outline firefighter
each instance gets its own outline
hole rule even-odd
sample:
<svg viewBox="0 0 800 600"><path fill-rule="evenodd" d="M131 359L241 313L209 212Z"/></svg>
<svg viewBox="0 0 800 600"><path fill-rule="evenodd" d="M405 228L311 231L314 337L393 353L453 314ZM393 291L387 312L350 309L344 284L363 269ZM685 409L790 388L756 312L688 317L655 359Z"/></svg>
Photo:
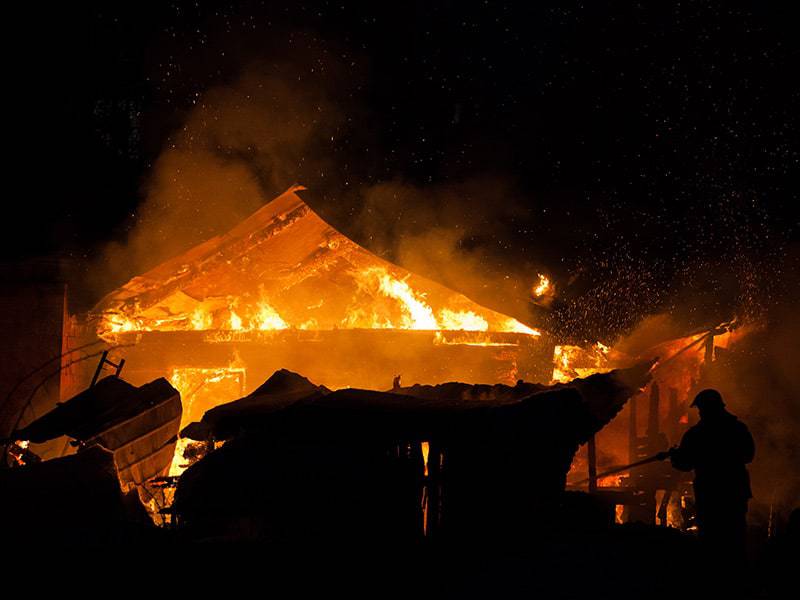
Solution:
<svg viewBox="0 0 800 600"><path fill-rule="evenodd" d="M694 489L699 537L717 560L729 566L745 561L746 514L749 500L752 496L746 465L753 460L755 451L753 439L746 425L726 410L722 397L716 389L706 389L698 393L691 405L699 410L700 421L684 434L679 446L670 451L671 464L680 471L695 471Z"/></svg>

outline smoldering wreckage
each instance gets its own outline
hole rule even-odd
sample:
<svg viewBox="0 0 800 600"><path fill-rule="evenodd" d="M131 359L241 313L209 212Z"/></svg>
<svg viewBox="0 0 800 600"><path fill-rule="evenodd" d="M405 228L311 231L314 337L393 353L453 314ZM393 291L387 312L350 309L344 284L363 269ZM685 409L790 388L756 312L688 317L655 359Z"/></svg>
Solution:
<svg viewBox="0 0 800 600"><path fill-rule="evenodd" d="M658 344L633 357L598 344L588 349L562 345L548 335L370 254L323 221L292 188L230 231L156 267L103 298L89 314L64 317L57 368L58 394L9 394L5 408L4 466L1 470L3 531L14 544L75 543L95 548L142 544L257 543L273 547L446 548L463 555L501 548L512 553L531 546L532 540L549 540L543 568L559 574L576 560L569 540L580 539L588 581L602 573L604 538L632 564L653 568L652 548L679 548L683 555L694 548L683 533L693 529L690 484L656 464L604 479L598 475L596 436L627 408L627 462L637 462L677 441L688 397L714 368L715 352L724 352L742 330L735 321ZM547 294L549 282L543 277L534 293ZM589 448L583 463L575 456L584 444ZM646 434L640 435L641 416L647 418ZM248 382L264 382L247 394ZM574 473L589 477L576 485Z"/></svg>

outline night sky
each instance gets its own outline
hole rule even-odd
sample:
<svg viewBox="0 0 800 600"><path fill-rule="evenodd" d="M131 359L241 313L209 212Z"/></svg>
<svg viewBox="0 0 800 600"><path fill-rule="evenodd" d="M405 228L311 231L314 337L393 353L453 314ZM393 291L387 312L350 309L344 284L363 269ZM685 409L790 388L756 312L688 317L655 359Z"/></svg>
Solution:
<svg viewBox="0 0 800 600"><path fill-rule="evenodd" d="M310 187L304 198L336 226L376 252L392 254L359 223L365 206L362 191L389 181L417 191L382 211L389 237L421 233L432 225L415 218L421 212L439 214L447 227L463 232L455 246L484 265L489 279L505 272L520 282L511 313L579 338L608 338L631 328L644 314L672 310L694 327L736 314L759 313L794 292L797 274L800 96L797 15L766 2L592 3L358 3L340 2L307 3L91 3L54 9L24 9L7 20L18 36L6 77L12 106L5 114L13 157L7 173L5 259L66 255L89 270L92 259L108 242L124 242L136 223L156 162L209 89L232 85L246 69L262 69L301 88L324 89L336 114L280 170L258 155L225 148L227 159L249 165L261 183L266 201L296 181ZM518 307L540 270L554 276L561 294L550 316L530 305L525 315ZM460 290L500 309L506 301L467 281ZM137 273L120 263L114 286ZM453 189L464 197L464 211L453 210Z"/></svg>

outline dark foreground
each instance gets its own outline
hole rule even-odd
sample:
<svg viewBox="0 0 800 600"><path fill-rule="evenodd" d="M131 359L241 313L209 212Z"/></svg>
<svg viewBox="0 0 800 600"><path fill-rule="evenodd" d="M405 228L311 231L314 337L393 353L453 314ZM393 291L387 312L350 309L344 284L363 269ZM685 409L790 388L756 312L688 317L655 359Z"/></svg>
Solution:
<svg viewBox="0 0 800 600"><path fill-rule="evenodd" d="M368 548L349 539L321 539L292 542L187 539L183 532L137 523L116 521L102 531L81 529L80 523L67 524L48 539L47 532L39 530L35 537L6 539L4 565L18 563L37 567L42 574L52 574L56 582L80 581L82 590L103 589L109 581L150 592L249 594L259 595L368 594L373 597L604 598L790 598L795 584L793 573L798 563L797 514L793 523L783 534L752 549L750 563L745 569L716 564L694 536L673 529L637 524L594 527L586 523L576 527L552 524L559 515L543 515L541 533L515 543L494 541L448 543L427 539L398 546L383 539Z"/></svg>

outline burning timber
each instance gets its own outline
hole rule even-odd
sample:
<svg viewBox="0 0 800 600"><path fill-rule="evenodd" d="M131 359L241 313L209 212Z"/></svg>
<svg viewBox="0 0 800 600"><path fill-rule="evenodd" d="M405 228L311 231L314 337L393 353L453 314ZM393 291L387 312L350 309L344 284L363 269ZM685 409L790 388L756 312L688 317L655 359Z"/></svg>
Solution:
<svg viewBox="0 0 800 600"><path fill-rule="evenodd" d="M507 540L520 542L561 506L567 473L578 446L603 427L647 381L649 364L592 376L568 386L544 386L521 383L517 386L452 384L403 388L390 392L348 389L333 392L289 371L279 371L251 395L208 411L201 421L186 426L181 435L211 446L222 440L226 443L190 466L178 480L172 512L177 525L192 537L229 539L243 536L249 539L299 543L346 539L366 544L406 543L425 537L438 537L453 542Z"/></svg>
<svg viewBox="0 0 800 600"><path fill-rule="evenodd" d="M407 381L499 381L512 384L517 380L549 381L554 343L545 333L481 305L456 292L377 257L330 226L298 196L303 187L294 187L270 202L227 233L211 239L163 263L111 292L94 307L82 326L81 344L98 338L117 348L116 353L128 361L127 378L137 384L174 373L176 382L226 369L234 373L243 394L246 378L259 382L281 367L305 374L315 381L334 389L349 386L377 389L400 372ZM210 382L202 378L180 390L184 395L201 386L206 394L219 397L230 393L222 385L214 394L208 390L222 379ZM206 410L218 401L192 403ZM318 360L323 351L327 360Z"/></svg>

